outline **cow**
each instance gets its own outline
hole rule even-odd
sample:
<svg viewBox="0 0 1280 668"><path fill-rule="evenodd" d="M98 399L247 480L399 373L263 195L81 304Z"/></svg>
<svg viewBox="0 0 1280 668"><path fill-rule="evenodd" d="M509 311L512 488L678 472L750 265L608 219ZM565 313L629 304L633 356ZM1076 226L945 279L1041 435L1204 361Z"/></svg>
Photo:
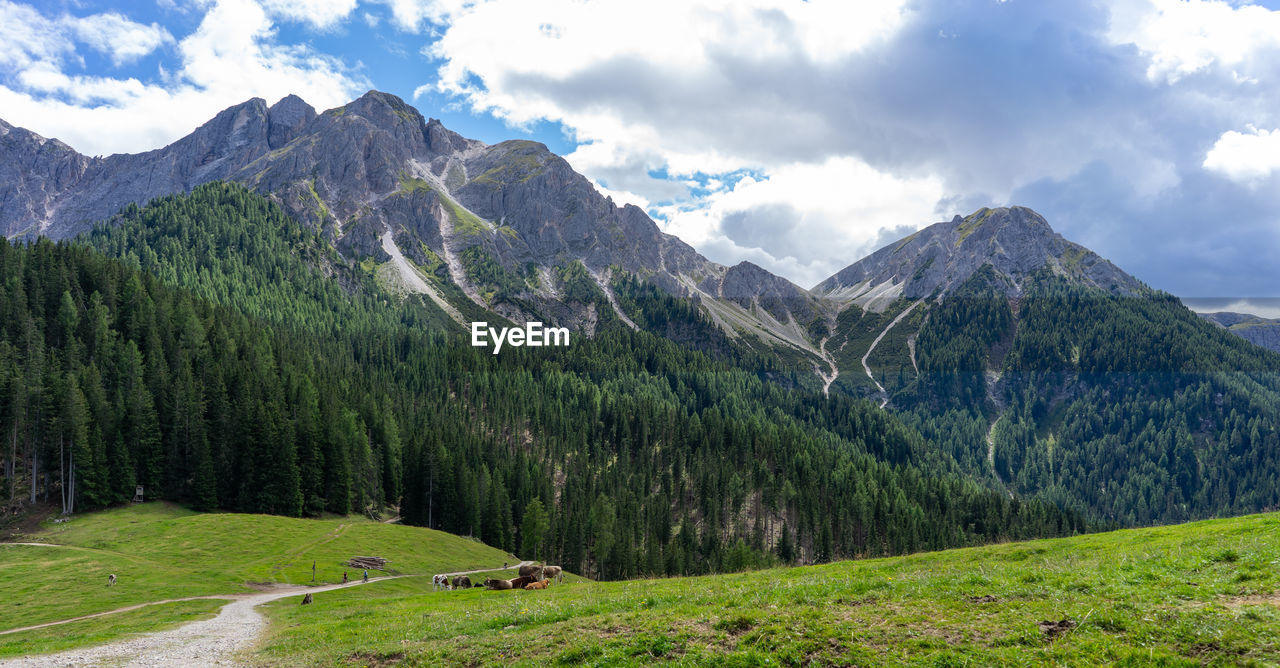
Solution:
<svg viewBox="0 0 1280 668"><path fill-rule="evenodd" d="M116 582L116 574L109 574L107 577L107 582L108 586L113 586Z"/></svg>
<svg viewBox="0 0 1280 668"><path fill-rule="evenodd" d="M538 579L531 576L522 576L509 580L512 588L519 589L532 582L538 581L536 580Z"/></svg>
<svg viewBox="0 0 1280 668"><path fill-rule="evenodd" d="M518 569L518 576L528 576L533 577L536 579L541 579L541 577L543 566L541 565L535 564L533 565L520 566Z"/></svg>
<svg viewBox="0 0 1280 668"><path fill-rule="evenodd" d="M543 572L543 578L550 580L555 580L558 582L563 582L563 574L561 566L553 566L549 565L544 567Z"/></svg>
<svg viewBox="0 0 1280 668"><path fill-rule="evenodd" d="M511 581L500 579L486 579L484 583L485 587L492 590L508 590L512 588Z"/></svg>
<svg viewBox="0 0 1280 668"><path fill-rule="evenodd" d="M313 603L313 593L307 593L303 598L300 605L305 605Z"/></svg>
<svg viewBox="0 0 1280 668"><path fill-rule="evenodd" d="M448 584L448 576L446 575L438 574L433 576L433 588L436 592L443 588L447 588Z"/></svg>
<svg viewBox="0 0 1280 668"><path fill-rule="evenodd" d="M455 590L471 588L472 584L468 576L462 575L454 577L451 583L451 588Z"/></svg>
<svg viewBox="0 0 1280 668"><path fill-rule="evenodd" d="M531 591L534 590L541 590L546 589L550 585L550 581L546 579L540 581L527 584L523 589Z"/></svg>

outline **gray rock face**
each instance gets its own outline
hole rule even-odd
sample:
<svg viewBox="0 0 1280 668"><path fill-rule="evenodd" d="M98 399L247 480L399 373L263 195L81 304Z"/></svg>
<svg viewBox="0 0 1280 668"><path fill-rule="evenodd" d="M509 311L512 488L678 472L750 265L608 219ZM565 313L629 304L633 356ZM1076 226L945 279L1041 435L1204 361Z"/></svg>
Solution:
<svg viewBox="0 0 1280 668"><path fill-rule="evenodd" d="M1260 347L1280 352L1280 319L1269 319L1247 314L1223 312L1203 313L1197 314Z"/></svg>
<svg viewBox="0 0 1280 668"><path fill-rule="evenodd" d="M728 269L721 280L718 291L720 296L747 309L753 303L757 304L776 319L786 324L790 315L803 325L820 316L821 307L810 293L752 263L744 261Z"/></svg>
<svg viewBox="0 0 1280 668"><path fill-rule="evenodd" d="M280 148L300 135L307 126L315 119L316 115L314 108L299 97L291 94L282 99L268 109L268 144L271 149Z"/></svg>
<svg viewBox="0 0 1280 668"><path fill-rule="evenodd" d="M1011 296L1019 294L1024 278L1045 267L1078 283L1121 294L1139 294L1146 290L1142 284L1100 256L1054 232L1042 216L1024 206L980 210L964 218L957 216L950 222L937 223L884 248L837 273L814 288L815 293L839 301L871 301L881 296L918 298L947 293L961 284L983 266L989 263L1004 285L1003 290Z"/></svg>
<svg viewBox="0 0 1280 668"><path fill-rule="evenodd" d="M131 203L142 205L154 197L184 192L211 180L237 181L279 202L293 217L325 231L343 254L354 260L389 260L380 240L388 229L403 254L459 285L472 300L515 320L558 314L568 321L595 323L596 316L559 304L555 285L532 289L505 304L486 304L485 291L469 284L476 248L519 281L537 282L533 274L549 275L544 269L581 261L600 282L615 267L636 274L676 294L732 300L749 309L758 307L780 322L814 317L818 302L804 290L751 264L728 269L706 259L680 240L664 233L639 207L616 205L541 143L513 140L490 146L454 133L394 96L372 90L351 103L320 113L294 94L270 106L257 97L227 109L172 145L144 153L89 159L62 143L0 122L0 228L7 236L41 234L57 239L75 236Z"/></svg>
<svg viewBox="0 0 1280 668"><path fill-rule="evenodd" d="M39 233L42 222L48 220L57 209L59 198L67 189L79 182L95 160L78 153L57 139L46 139L27 130L11 126L0 119L0 229L8 236Z"/></svg>

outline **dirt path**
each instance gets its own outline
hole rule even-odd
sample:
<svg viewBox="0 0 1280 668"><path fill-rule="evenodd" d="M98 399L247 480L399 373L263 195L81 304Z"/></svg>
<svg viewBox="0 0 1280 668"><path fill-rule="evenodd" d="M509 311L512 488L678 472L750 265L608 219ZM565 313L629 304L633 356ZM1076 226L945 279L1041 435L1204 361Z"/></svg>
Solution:
<svg viewBox="0 0 1280 668"><path fill-rule="evenodd" d="M185 668L189 666L226 666L239 665L234 656L238 652L250 648L266 628L267 620L255 609L259 605L291 596L320 593L365 584L358 580L350 583L311 587L303 585L285 585L273 591L255 594L216 595L173 599L144 603L76 618L5 631L4 634L43 628L137 609L152 605L199 599L223 599L233 601L222 608L216 617L191 623L171 630L152 633L97 646L74 649L55 654L0 660L0 667L25 668L60 668L68 666L94 666L101 665L173 668ZM452 577L503 569L494 567L443 574ZM369 579L369 583L390 579L421 576L386 576ZM510 568L535 564L531 561L523 561Z"/></svg>
<svg viewBox="0 0 1280 668"><path fill-rule="evenodd" d="M440 574L451 578L455 576L464 575L504 570L517 569L526 566L538 563L534 561L522 561L505 569L501 568L485 568L473 570L447 573Z"/></svg>
<svg viewBox="0 0 1280 668"><path fill-rule="evenodd" d="M254 608L264 603L306 593L319 593L364 584L357 581L350 583L315 587L291 586L267 593L243 595L221 609L217 617L191 623L171 630L147 634L98 646L75 649L55 654L0 661L0 666L22 668L109 665L183 668L193 666L237 665L233 654L251 646L266 626L266 619ZM387 576L368 580L372 582L405 576Z"/></svg>

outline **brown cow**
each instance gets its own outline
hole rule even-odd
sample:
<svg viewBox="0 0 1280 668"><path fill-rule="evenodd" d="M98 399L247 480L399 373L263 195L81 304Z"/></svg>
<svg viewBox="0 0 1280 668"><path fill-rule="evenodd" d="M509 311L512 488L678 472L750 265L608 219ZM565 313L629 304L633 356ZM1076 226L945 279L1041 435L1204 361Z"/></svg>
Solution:
<svg viewBox="0 0 1280 668"><path fill-rule="evenodd" d="M519 589L532 582L535 582L537 579L531 576L522 576L520 577L514 578L509 581L513 589Z"/></svg>
<svg viewBox="0 0 1280 668"><path fill-rule="evenodd" d="M549 580L544 579L540 581L527 584L524 588L526 590L540 590L548 588L550 584Z"/></svg>
<svg viewBox="0 0 1280 668"><path fill-rule="evenodd" d="M550 580L554 580L561 581L559 579L562 575L562 568L559 566L549 566L544 566L543 573L543 578Z"/></svg>
<svg viewBox="0 0 1280 668"><path fill-rule="evenodd" d="M541 577L543 566L537 564L518 567L518 576L527 576L534 577L535 579L541 579Z"/></svg>
<svg viewBox="0 0 1280 668"><path fill-rule="evenodd" d="M492 590L508 590L512 588L511 582L507 580L497 579L486 579L484 583L485 587Z"/></svg>
<svg viewBox="0 0 1280 668"><path fill-rule="evenodd" d="M472 584L468 576L462 575L454 577L451 584L452 589L456 590L460 589L471 588Z"/></svg>

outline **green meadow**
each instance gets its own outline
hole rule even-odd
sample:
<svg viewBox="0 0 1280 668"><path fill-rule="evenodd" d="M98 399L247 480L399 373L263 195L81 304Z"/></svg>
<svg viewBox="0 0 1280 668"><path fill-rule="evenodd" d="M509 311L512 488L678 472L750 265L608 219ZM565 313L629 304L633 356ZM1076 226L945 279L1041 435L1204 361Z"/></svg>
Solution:
<svg viewBox="0 0 1280 668"><path fill-rule="evenodd" d="M349 557L371 555L389 558L386 574L429 575L435 572L495 567L515 558L479 542L432 530L377 522L359 517L307 520L255 514L195 513L170 504L153 503L78 516L66 523L47 525L41 532L23 537L24 542L49 543L53 546L0 544L0 581L5 582L5 595L0 597L0 631L77 617L143 603L188 597L252 592L257 587L278 583L309 584L316 563L316 584L340 583L344 569L357 579L360 571L343 566ZM190 620L192 611L216 611L224 601L199 600L123 613L23 633L0 635L0 657L24 652L51 637L80 633L84 643L57 642L56 648L102 641L123 633L153 630ZM107 574L117 575L117 585L107 586Z"/></svg>
<svg viewBox="0 0 1280 668"><path fill-rule="evenodd" d="M592 582L574 576L546 591L433 591L429 577L404 578L316 594L314 605L300 606L294 596L261 607L272 623L249 660L264 666L645 665L662 662L716 666L815 665L1272 665L1280 663L1280 513L832 564L693 578ZM168 598L249 591L248 583L309 582L311 559L316 560L319 583L341 580L342 559L359 554L386 556L395 570L408 575L491 567L515 558L467 539L431 531L352 518L301 520L255 515L195 514L170 506L153 504L87 515L26 538L63 547L0 546L0 574L16 594L0 598L0 630ZM46 629L0 636L0 656L92 644L210 616L223 602L205 599L147 607ZM120 577L116 588L104 586L108 571Z"/></svg>
<svg viewBox="0 0 1280 668"><path fill-rule="evenodd" d="M540 592L430 592L428 583L404 580L317 596L316 605L301 607L286 600L266 606L273 625L255 657L262 665L647 665L659 662L715 666L900 665L958 666L1019 665L1273 665L1280 662L1280 575L1280 515L1267 515L816 566L717 576L603 583L573 582Z"/></svg>

